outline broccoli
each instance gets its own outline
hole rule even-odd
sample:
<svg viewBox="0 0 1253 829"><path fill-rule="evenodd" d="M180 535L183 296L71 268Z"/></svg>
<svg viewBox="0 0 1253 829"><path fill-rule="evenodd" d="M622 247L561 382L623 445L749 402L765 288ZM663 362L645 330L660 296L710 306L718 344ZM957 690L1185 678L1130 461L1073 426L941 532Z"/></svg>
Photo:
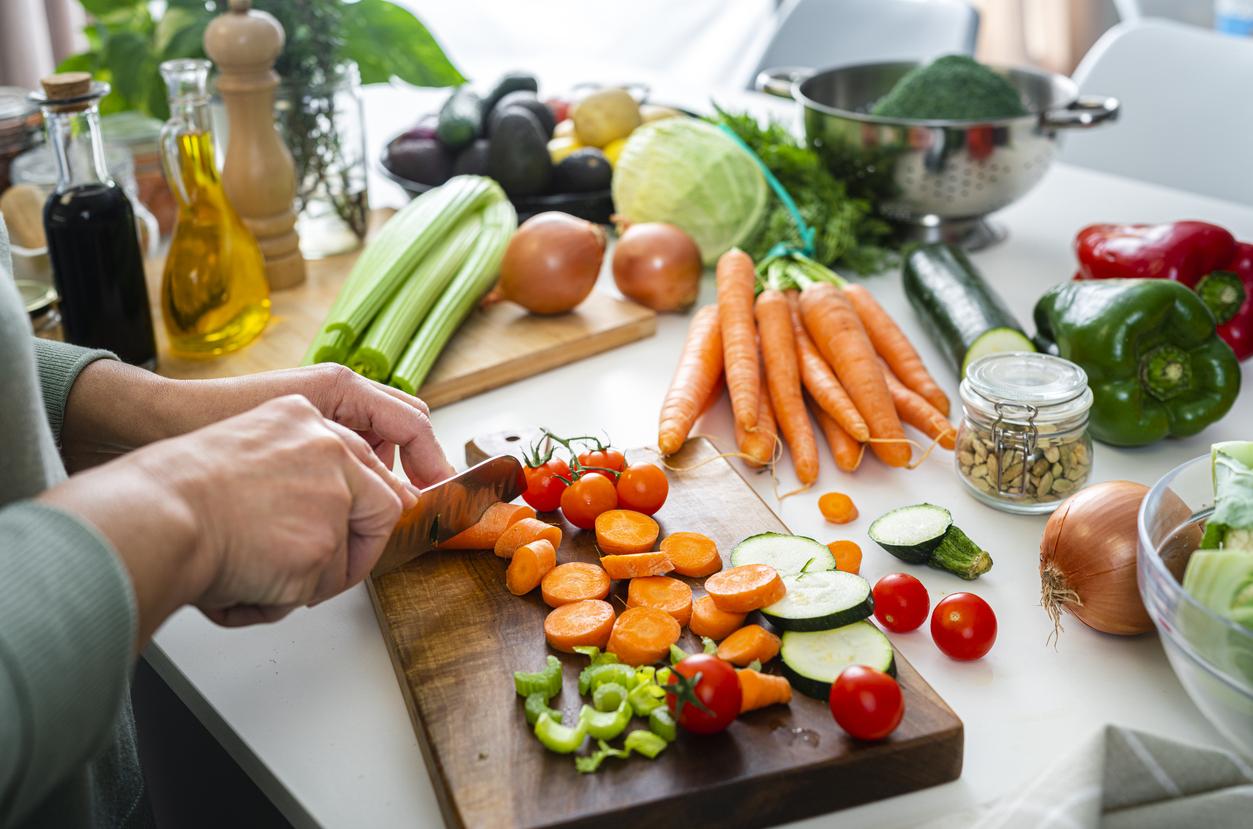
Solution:
<svg viewBox="0 0 1253 829"><path fill-rule="evenodd" d="M875 115L892 118L962 120L996 119L1026 115L1027 111L1018 92L1005 77L964 55L948 55L912 70L900 79L888 94L877 102L871 111Z"/></svg>

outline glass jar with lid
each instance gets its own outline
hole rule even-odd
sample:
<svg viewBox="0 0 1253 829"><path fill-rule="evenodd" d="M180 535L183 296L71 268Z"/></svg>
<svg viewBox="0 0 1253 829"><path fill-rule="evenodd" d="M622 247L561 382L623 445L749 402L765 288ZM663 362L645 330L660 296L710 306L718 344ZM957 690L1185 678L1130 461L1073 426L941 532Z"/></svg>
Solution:
<svg viewBox="0 0 1253 829"><path fill-rule="evenodd" d="M1086 484L1092 470L1092 444L1087 425L1093 398L1083 368L1057 356L1023 352L991 354L972 362L960 387L964 415L958 433L955 459L958 475L976 498L1000 510L1021 513L1046 513Z"/></svg>

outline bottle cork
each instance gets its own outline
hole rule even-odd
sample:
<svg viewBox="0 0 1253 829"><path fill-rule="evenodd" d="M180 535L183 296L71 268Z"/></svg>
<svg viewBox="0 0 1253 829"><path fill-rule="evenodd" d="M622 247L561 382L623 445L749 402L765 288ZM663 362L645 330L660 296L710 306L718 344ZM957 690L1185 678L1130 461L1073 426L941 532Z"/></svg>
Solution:
<svg viewBox="0 0 1253 829"><path fill-rule="evenodd" d="M48 75L40 80L48 102L81 98L90 92L92 85L92 76L85 72L67 72ZM75 103L49 107L54 111L59 112L80 111L87 108L89 101L80 101Z"/></svg>

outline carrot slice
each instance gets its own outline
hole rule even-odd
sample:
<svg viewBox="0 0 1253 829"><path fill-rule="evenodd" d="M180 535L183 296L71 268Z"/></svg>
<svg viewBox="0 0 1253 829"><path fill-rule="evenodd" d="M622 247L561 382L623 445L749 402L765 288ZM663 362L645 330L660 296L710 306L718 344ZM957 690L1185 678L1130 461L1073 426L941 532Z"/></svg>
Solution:
<svg viewBox="0 0 1253 829"><path fill-rule="evenodd" d="M643 553L653 549L659 533L659 525L653 518L642 513L626 509L612 509L604 512L597 516L594 524L597 544L602 553L615 555Z"/></svg>
<svg viewBox="0 0 1253 829"><path fill-rule="evenodd" d="M660 544L660 550L669 557L677 574L692 577L704 577L719 571L722 567L722 562L715 542L703 534L691 532L677 532L666 537Z"/></svg>
<svg viewBox="0 0 1253 829"><path fill-rule="evenodd" d="M607 646L607 651L616 655L624 663L634 666L646 665L662 660L681 635L681 627L672 615L656 608L640 606L624 610L614 624Z"/></svg>
<svg viewBox="0 0 1253 829"><path fill-rule="evenodd" d="M494 546L495 555L504 558L511 558L517 548L541 538L548 540L555 550L560 548L562 533L560 528L535 518L522 518L507 527L497 540Z"/></svg>
<svg viewBox="0 0 1253 829"><path fill-rule="evenodd" d="M579 601L591 599L603 599L608 595L611 585L610 577L600 566L584 562L569 562L555 567L544 576L541 582L541 591L544 602L550 606L555 607Z"/></svg>
<svg viewBox="0 0 1253 829"><path fill-rule="evenodd" d="M493 550L497 540L509 526L525 518L535 518L536 514L535 510L529 506L500 502L490 506L477 523L437 546L442 550L459 550L463 549L482 550Z"/></svg>
<svg viewBox="0 0 1253 829"><path fill-rule="evenodd" d="M827 545L835 560L837 570L855 573L859 573L862 557L862 550L856 542L849 540L839 540L831 542Z"/></svg>
<svg viewBox="0 0 1253 829"><path fill-rule="evenodd" d="M665 576L651 576L632 579L628 586L627 607L651 607L669 613L682 626L686 626L690 620L692 609L692 591L690 586L684 582Z"/></svg>
<svg viewBox="0 0 1253 829"><path fill-rule="evenodd" d="M696 599L693 603L689 628L693 634L719 641L725 638L742 626L747 614L727 612L719 609L710 596L706 595Z"/></svg>
<svg viewBox="0 0 1253 829"><path fill-rule="evenodd" d="M789 704L792 697L792 689L786 677L762 673L748 668L737 670L741 691L741 706L740 713L743 713L776 704Z"/></svg>
<svg viewBox="0 0 1253 829"><path fill-rule="evenodd" d="M766 663L778 655L780 647L780 638L759 625L751 624L743 627L726 637L718 647L716 654L719 658L741 667L746 667L754 661Z"/></svg>
<svg viewBox="0 0 1253 829"><path fill-rule="evenodd" d="M783 598L786 592L786 587L776 570L768 565L754 563L731 568L710 576L705 583L705 588L719 610L737 613L747 613L769 605Z"/></svg>
<svg viewBox="0 0 1253 829"><path fill-rule="evenodd" d="M518 547L514 552L506 572L506 586L512 594L520 596L530 592L539 586L544 576L556 566L556 551L548 539L540 539Z"/></svg>
<svg viewBox="0 0 1253 829"><path fill-rule="evenodd" d="M550 646L557 650L571 654L577 646L593 646L604 649L608 643L615 621L616 614L612 606L604 600L590 599L562 605L549 612L544 623L545 636Z"/></svg>
<svg viewBox="0 0 1253 829"><path fill-rule="evenodd" d="M849 523L857 518L859 513L851 498L846 494L838 492L829 492L820 496L818 503L820 512L827 521L839 524Z"/></svg>
<svg viewBox="0 0 1253 829"><path fill-rule="evenodd" d="M634 554L602 556L600 563L612 580L622 580L664 575L674 570L675 566L665 552L647 552Z"/></svg>

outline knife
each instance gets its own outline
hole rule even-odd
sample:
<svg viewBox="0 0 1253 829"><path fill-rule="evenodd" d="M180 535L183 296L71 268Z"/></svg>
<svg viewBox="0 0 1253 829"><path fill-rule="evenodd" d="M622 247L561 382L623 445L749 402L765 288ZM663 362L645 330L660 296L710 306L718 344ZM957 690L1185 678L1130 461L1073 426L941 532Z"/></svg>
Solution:
<svg viewBox="0 0 1253 829"><path fill-rule="evenodd" d="M493 503L511 501L525 491L525 478L521 464L516 457L502 455L489 458L456 475L421 491L416 505L402 515L373 571L374 576L381 575L402 566L476 523Z"/></svg>

